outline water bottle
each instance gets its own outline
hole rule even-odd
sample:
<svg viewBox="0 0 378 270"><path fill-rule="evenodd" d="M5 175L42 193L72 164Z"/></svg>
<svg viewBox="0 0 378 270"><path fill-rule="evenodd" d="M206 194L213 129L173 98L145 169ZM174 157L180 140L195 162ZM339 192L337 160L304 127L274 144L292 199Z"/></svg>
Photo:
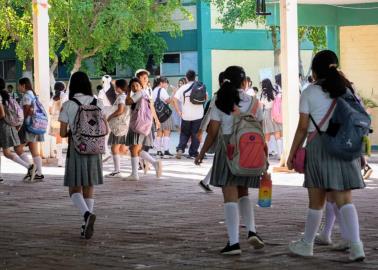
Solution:
<svg viewBox="0 0 378 270"><path fill-rule="evenodd" d="M266 208L269 207L271 207L272 197L272 186L271 175L267 173L263 175L261 180L260 185L258 199L258 206Z"/></svg>

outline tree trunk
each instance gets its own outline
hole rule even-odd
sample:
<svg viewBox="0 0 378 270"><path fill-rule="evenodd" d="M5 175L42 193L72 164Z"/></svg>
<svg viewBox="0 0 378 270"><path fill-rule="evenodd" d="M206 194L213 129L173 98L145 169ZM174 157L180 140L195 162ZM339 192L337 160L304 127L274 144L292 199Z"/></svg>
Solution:
<svg viewBox="0 0 378 270"><path fill-rule="evenodd" d="M274 53L274 73L275 75L280 73L280 55L281 51L279 47L278 46L278 39L279 27L277 26L271 26L270 29L272 37L272 42Z"/></svg>
<svg viewBox="0 0 378 270"><path fill-rule="evenodd" d="M52 92L54 93L54 89L55 83L56 82L54 73L56 69L57 68L59 63L59 59L57 55L55 53L53 63L51 64L49 74L50 72L50 87Z"/></svg>
<svg viewBox="0 0 378 270"><path fill-rule="evenodd" d="M280 58L281 50L280 48L276 48L274 51L274 69L275 75L279 74L280 72Z"/></svg>
<svg viewBox="0 0 378 270"><path fill-rule="evenodd" d="M76 72L79 71L80 67L81 67L82 61L83 59L81 55L77 55L75 61L73 69L71 71L71 75Z"/></svg>

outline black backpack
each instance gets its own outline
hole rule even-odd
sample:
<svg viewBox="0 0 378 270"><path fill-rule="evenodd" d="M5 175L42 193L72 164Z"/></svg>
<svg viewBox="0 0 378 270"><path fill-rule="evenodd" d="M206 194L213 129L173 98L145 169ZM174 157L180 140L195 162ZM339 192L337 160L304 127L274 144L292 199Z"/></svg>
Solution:
<svg viewBox="0 0 378 270"><path fill-rule="evenodd" d="M191 90L192 90L190 96L189 95L190 101L191 103L197 105L202 105L206 103L207 97L206 87L202 82L196 81L191 85L191 87L190 88L185 91L184 90L183 96L184 94L184 104L185 102L185 94Z"/></svg>
<svg viewBox="0 0 378 270"><path fill-rule="evenodd" d="M172 113L172 111L168 105L160 99L160 96L161 88L159 88L157 97L155 102L154 103L155 110L158 118L161 123L166 122L164 121L168 120Z"/></svg>

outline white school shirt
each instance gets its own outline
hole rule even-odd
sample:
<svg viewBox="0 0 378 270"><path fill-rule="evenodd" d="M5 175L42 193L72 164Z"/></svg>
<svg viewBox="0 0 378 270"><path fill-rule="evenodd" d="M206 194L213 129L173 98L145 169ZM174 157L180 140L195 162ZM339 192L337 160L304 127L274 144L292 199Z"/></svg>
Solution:
<svg viewBox="0 0 378 270"><path fill-rule="evenodd" d="M21 103L21 107L27 105L31 105L35 97L35 96L33 92L34 91L29 90L25 92L22 98Z"/></svg>
<svg viewBox="0 0 378 270"><path fill-rule="evenodd" d="M228 115L223 112L220 110L215 106L211 109L210 118L210 119L216 121L221 122L221 130L223 135L228 135L232 134L233 130L233 116L232 114ZM245 113L248 109L249 108L251 103L256 97L252 97L247 95L242 89L239 89L239 95L241 99L240 103L239 104L239 108L241 113ZM256 117L257 121L262 121L263 119L263 111L260 105L256 113Z"/></svg>
<svg viewBox="0 0 378 270"><path fill-rule="evenodd" d="M245 91L247 95L252 96L252 97L256 95L256 94L253 88L249 88Z"/></svg>
<svg viewBox="0 0 378 270"><path fill-rule="evenodd" d="M160 98L164 103L167 99L171 98L170 97L166 89L164 88L157 87L153 89L152 94L153 101L156 102L156 100L158 95L159 89L161 89L160 92Z"/></svg>
<svg viewBox="0 0 378 270"><path fill-rule="evenodd" d="M194 82L192 81L180 87L177 91L174 97L181 102L182 108L182 119L186 121L194 121L200 119L202 119L204 114L204 108L202 104L198 105L196 105L190 102L190 98L191 90L185 93L185 99L184 96L184 92L188 90L192 85Z"/></svg>
<svg viewBox="0 0 378 270"><path fill-rule="evenodd" d="M60 113L58 121L65 123L69 123L68 124L71 130L74 126L74 123L76 115L78 111L79 107L74 101L70 100L68 100L62 105L62 109ZM75 93L74 98L78 100L81 104L88 105L93 101L94 97L92 96L85 95L81 94L76 94ZM97 106L102 109L104 107L102 101L98 99L97 100Z"/></svg>
<svg viewBox="0 0 378 270"><path fill-rule="evenodd" d="M310 114L318 125L319 124L329 109L332 103L333 99L330 97L328 92L324 92L321 86L317 85L309 85L302 93L300 97L300 105L299 109L300 113ZM327 127L328 128L330 116L321 128L321 131L326 131ZM310 121L308 129L308 132L312 132L316 129L311 120Z"/></svg>
<svg viewBox="0 0 378 270"><path fill-rule="evenodd" d="M264 109L267 110L272 109L274 100L268 101L268 98L265 96L263 94L260 100L260 101L262 104Z"/></svg>

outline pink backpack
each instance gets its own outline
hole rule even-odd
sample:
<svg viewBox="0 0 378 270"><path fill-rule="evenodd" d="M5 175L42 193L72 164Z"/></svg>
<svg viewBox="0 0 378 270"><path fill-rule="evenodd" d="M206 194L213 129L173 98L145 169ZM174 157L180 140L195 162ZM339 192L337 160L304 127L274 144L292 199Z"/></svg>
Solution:
<svg viewBox="0 0 378 270"><path fill-rule="evenodd" d="M281 94L277 94L274 99L272 108L271 113L272 118L276 123L281 124L282 124L282 96Z"/></svg>
<svg viewBox="0 0 378 270"><path fill-rule="evenodd" d="M130 125L131 130L136 133L146 136L147 136L151 133L152 123L152 114L150 106L150 103L148 98L144 96L142 96L142 97L137 104L135 109L133 110L131 114Z"/></svg>
<svg viewBox="0 0 378 270"><path fill-rule="evenodd" d="M81 104L78 100L73 98L72 101L74 101L79 107L78 111L75 118L74 126L72 129L72 137L75 149L79 154L88 155L105 154L105 137L108 133L108 127L106 123L106 118L101 109L97 105L97 99L94 98L92 102L88 105Z"/></svg>
<svg viewBox="0 0 378 270"><path fill-rule="evenodd" d="M24 115L23 110L16 100L10 97L9 101L8 101L6 106L4 106L5 108L5 117L4 119L7 124L14 127L17 127L22 125L24 120Z"/></svg>

